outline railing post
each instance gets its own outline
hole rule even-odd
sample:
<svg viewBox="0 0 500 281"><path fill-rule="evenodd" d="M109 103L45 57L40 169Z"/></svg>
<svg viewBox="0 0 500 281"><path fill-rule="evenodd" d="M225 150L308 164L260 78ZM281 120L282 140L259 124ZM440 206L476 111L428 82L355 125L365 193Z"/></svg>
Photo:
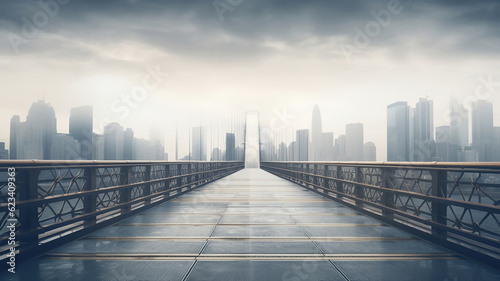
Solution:
<svg viewBox="0 0 500 281"><path fill-rule="evenodd" d="M323 164L323 175L325 176L324 180L323 181L323 186L324 188L328 188L329 190L330 186L330 180L325 177L330 177L329 176L328 171L329 170L329 166L327 164Z"/></svg>
<svg viewBox="0 0 500 281"><path fill-rule="evenodd" d="M164 190L166 190L170 189L170 186L171 180L167 179L170 177L171 177L170 165L168 164L166 164L165 167L165 178L166 178L164 182L165 185Z"/></svg>
<svg viewBox="0 0 500 281"><path fill-rule="evenodd" d="M300 164L301 168L301 182L302 184L306 183L306 177L305 172L307 171L305 171L308 167L307 168L307 164L300 163L302 164Z"/></svg>
<svg viewBox="0 0 500 281"><path fill-rule="evenodd" d="M447 170L431 170L432 184L432 196L443 198L447 197ZM432 211L432 220L442 225L446 225L447 223L446 216L447 218L447 205L444 203L432 201L431 205ZM447 231L434 226L432 228L432 235L443 238L447 235Z"/></svg>
<svg viewBox="0 0 500 281"><path fill-rule="evenodd" d="M343 182L339 181L337 181L336 184L336 189L339 193L343 194L344 192L344 186ZM345 177L343 175L342 166L340 165L338 165L336 171L337 169L337 179L341 180ZM343 196L338 194L337 193L337 198L341 198Z"/></svg>
<svg viewBox="0 0 500 281"><path fill-rule="evenodd" d="M182 175L182 164L178 164L177 167L177 176L180 176L177 178L176 179L176 187L178 187L182 186L182 177L179 177Z"/></svg>
<svg viewBox="0 0 500 281"><path fill-rule="evenodd" d="M120 168L120 185L126 185L130 184L130 171L131 167L125 166ZM128 203L131 199L131 189L127 187L120 190L120 203ZM121 208L121 212L122 214L130 211L132 206L128 205Z"/></svg>
<svg viewBox="0 0 500 281"><path fill-rule="evenodd" d="M355 168L355 181L358 183L362 183L363 181L363 179L362 168L357 166ZM355 186L355 196L360 199L364 199L364 188L361 186L357 184ZM356 200L356 205L361 206L359 205L363 205L361 202L357 201Z"/></svg>
<svg viewBox="0 0 500 281"><path fill-rule="evenodd" d="M193 165L197 166L196 165L196 164L189 163L188 166L187 176L185 177L187 177L187 181L186 185L188 189L191 188L192 179L192 175L191 174L193 169Z"/></svg>
<svg viewBox="0 0 500 281"><path fill-rule="evenodd" d="M145 170L144 179L142 179L146 182L151 180L151 165L146 165ZM151 194L151 185L150 183L146 183L143 188L143 196L147 196ZM145 205L147 205L151 203L151 198L149 198L145 200Z"/></svg>
<svg viewBox="0 0 500 281"><path fill-rule="evenodd" d="M312 164L313 166L313 172L314 176L312 177L313 189L317 189L318 183L319 183L318 176L318 164Z"/></svg>
<svg viewBox="0 0 500 281"><path fill-rule="evenodd" d="M388 168L381 168L381 187L392 189L392 179L394 178L395 170L396 169ZM382 194L382 204L387 207L391 208L395 208L394 199L394 194L386 191L385 190ZM384 217L393 220L394 218L394 213L388 210L384 209L383 208L382 213Z"/></svg>
<svg viewBox="0 0 500 281"><path fill-rule="evenodd" d="M83 191L91 191L97 189L96 182L96 174L97 172L95 167L88 167L84 169L84 173L85 183L83 187ZM88 195L83 198L84 210L84 214L90 214L96 212L96 201L97 197L94 193L93 195ZM84 219L84 225L88 226L96 224L96 216L92 216Z"/></svg>
<svg viewBox="0 0 500 281"><path fill-rule="evenodd" d="M19 220L20 224L19 231L21 235L19 239L21 245L29 247L38 245L39 238L38 234L24 234L38 229L38 206L34 205L27 207L21 207L19 211ZM19 200L22 201L30 200L38 198L38 180L41 170L37 169L28 169L20 172L17 176L19 180L17 182L19 193Z"/></svg>

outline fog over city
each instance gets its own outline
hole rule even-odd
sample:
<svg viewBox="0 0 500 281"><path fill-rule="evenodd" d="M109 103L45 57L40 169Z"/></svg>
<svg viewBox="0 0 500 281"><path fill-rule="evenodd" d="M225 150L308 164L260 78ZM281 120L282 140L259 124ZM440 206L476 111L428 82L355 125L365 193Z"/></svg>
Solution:
<svg viewBox="0 0 500 281"><path fill-rule="evenodd" d="M358 0L329 1L255 0L181 0L165 1L155 0L101 1L53 0L31 1L2 1L0 12L0 74L2 85L0 120L0 141L9 146L10 119L18 114L23 122L32 104L40 100L51 104L56 114L58 132L68 133L70 109L86 105L93 105L94 132L102 134L104 124L115 121L127 128L132 128L136 137L149 138L151 128L162 132L169 160L175 159L175 132L178 127L179 158L189 153L190 127L203 125L223 139L226 132L234 131L247 111L256 110L266 117L260 127L267 127L271 118L286 116L284 132L279 132L280 138L291 143L298 129L311 129L312 108L317 104L321 112L322 132L333 132L335 138L346 133L346 123L364 123L364 140L374 142L377 147L377 160L387 160L387 105L404 100L413 108L421 97L433 100L434 126L449 125L449 111L451 96L467 109L474 100L485 99L493 103L494 125L500 126L500 2L492 0L465 1L395 0L380 1Z"/></svg>

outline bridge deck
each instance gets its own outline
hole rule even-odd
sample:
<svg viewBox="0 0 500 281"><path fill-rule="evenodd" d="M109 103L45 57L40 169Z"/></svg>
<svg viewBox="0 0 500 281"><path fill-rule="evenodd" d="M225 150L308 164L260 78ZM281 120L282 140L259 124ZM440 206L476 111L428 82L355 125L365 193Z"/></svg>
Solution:
<svg viewBox="0 0 500 281"><path fill-rule="evenodd" d="M3 280L218 280L398 280L500 280L500 272L492 268L456 255L438 246L420 240L402 231L386 226L375 220L357 213L304 188L258 169L246 169L206 186L57 249L37 259L18 265L16 274L5 274Z"/></svg>

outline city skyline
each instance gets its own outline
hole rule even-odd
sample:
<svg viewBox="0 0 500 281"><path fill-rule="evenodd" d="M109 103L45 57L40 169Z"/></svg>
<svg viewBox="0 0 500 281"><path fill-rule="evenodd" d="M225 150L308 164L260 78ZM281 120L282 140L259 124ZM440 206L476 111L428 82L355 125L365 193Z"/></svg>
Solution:
<svg viewBox="0 0 500 281"><path fill-rule="evenodd" d="M31 106L24 121L19 115L15 115L10 119L9 142L11 147L5 146L5 142L1 142L0 159L25 159L60 160L168 160L169 152L165 150L166 141L161 128L150 127L149 138L136 137L133 128L127 128L116 122L105 123L103 132L100 134L93 130L93 107L89 105L80 106L70 109L69 128L63 132L57 130L57 124L59 120L53 107L43 100L37 100ZM215 157L220 160L225 160L225 154L227 147L228 136L232 136L229 141L232 152L227 156L235 160L240 159L242 154L241 148L244 128L239 119L235 118L222 123L232 123L227 127L216 124L216 128L203 126L184 128L189 130L189 149L178 159L189 160L207 161ZM224 132L228 127L232 132ZM219 137L223 134L224 138ZM220 159L223 155L224 159Z"/></svg>
<svg viewBox="0 0 500 281"><path fill-rule="evenodd" d="M478 100L471 103L471 110L466 110L464 104L459 104L456 99L450 99L449 104L449 123L444 125L436 126L433 121L434 112L432 99L426 98L419 98L415 105L415 109L408 105L408 102L403 101L395 102L387 106L387 114L389 114L391 108L397 106L404 108L405 112L409 117L411 114L412 125L406 130L415 130L411 132L412 136L410 138L410 131L408 131L407 148L408 157L390 158L388 150L386 157L380 157L380 150L384 150L384 144L380 145L370 139L366 140L362 140L365 130L363 123L356 123L361 125L361 137L359 142L356 146L359 153L354 156L350 156L351 152L347 151L349 146L343 148L344 153L339 152L339 148L335 146L339 139L340 136L341 142L350 143L352 146L352 141L342 139L347 135L348 129L356 124L354 123L345 124L345 128L344 133L326 132L322 128L322 116L319 108L316 103L310 111L310 120L309 127L294 130L292 126L286 126L285 133L279 131L284 129L281 128L271 133L271 138L269 141L273 142L273 149L272 153L277 161L280 152L280 142L285 142L286 146L286 152L287 158L291 158L290 153L296 153L296 151L292 152L289 147L292 142L296 145L300 145L297 141L299 135L299 131L306 130L307 137L309 141L307 143L307 158L310 162L315 160L315 143L312 131L315 131L316 136L320 135L319 144L322 154L321 159L317 159L317 161L346 160L365 159L372 159L371 155L363 157L363 147L366 147L366 143L371 143L370 148L373 143L373 148L376 152L375 160L382 161L388 160L391 161L408 161L403 159L409 159L412 161L424 161L421 159L426 159L429 161L440 161L437 154L442 156L444 152L442 152L444 148L442 142L440 146L437 144L441 135L441 141L449 142L450 144L459 146L463 149L466 147L477 148L478 144L474 145L473 143L474 135L478 135L480 133L474 133L474 128L478 129L478 126L474 126L473 122L468 121L477 119L472 116L474 112L479 112L472 110L475 106L482 105L487 107L487 110L479 110L483 116L486 114L485 118L488 120L491 129L483 128L481 132L484 134L491 134L491 140L487 139L490 144L487 144L489 148L485 150L478 151L478 159L484 161L491 161L489 157L483 156L496 146L493 140L493 136L498 133L493 132L494 124L494 105L490 102L483 100ZM92 131L92 126L90 125L93 115L92 106L86 105L72 108L69 120L69 130L62 132L58 130L57 139L57 143L73 146L72 141L74 139L80 143L79 146L83 147L87 146L81 144L83 138L85 142L84 134L71 132L71 128L72 124L76 128L82 132L82 126L86 127L83 131ZM204 155L202 158L209 160L213 158L218 159L225 159L226 143L228 137L227 134L231 134L231 132L224 133L217 127L215 134L213 128L210 137L210 145L208 146L206 136L204 142L205 142L204 146L207 151L203 151ZM161 143L161 155L165 154L170 155L170 159L174 160L176 148L175 145L175 139L168 139L161 134L163 139L159 140ZM189 134L189 150L185 154L182 150L178 159L190 159L192 160L200 158L199 156L193 157L194 154L189 156L190 153L197 153L195 146L192 142L196 126L191 126ZM90 155L88 150L84 153L78 151L78 155L83 159L95 158L95 155ZM413 151L413 146L417 147L417 136L418 134L426 136L420 136L422 142L418 146L421 151ZM133 128L127 128L123 127L123 133L129 130L132 130L128 133L133 135L130 137L134 140L136 135ZM433 142L432 154L428 149L431 149L423 143L428 140ZM421 133L418 133L416 128L421 127L420 123L425 122L425 129L420 129ZM421 118L430 118L430 120L417 122L420 115L425 116ZM50 105L42 100L39 100L31 105L45 104ZM292 132L292 141L288 141L288 137L282 137ZM65 135L70 135L73 139L62 140ZM154 130L150 130L149 139L152 141L156 138L150 134ZM51 115L56 116L56 112L50 107ZM270 121L260 118L262 123L271 123ZM13 125L11 124L9 139L11 139ZM11 118L11 123L19 118L15 116ZM467 161L476 161L474 157L469 157ZM436 146L441 147L441 153L436 151ZM156 158L161 159L159 156L150 156L148 159ZM170 151L167 147L171 147L174 143L174 150ZM53 121L52 127L60 121L58 118L57 121ZM163 129L156 128L156 135ZM389 138L387 138L387 147L390 146ZM400 144L392 143L393 147L399 146ZM136 159L135 154L133 157L129 156L128 159ZM464 157L449 161L459 161L459 159L465 159ZM87 120L76 121L79 117ZM107 123L107 126L114 123L121 125L116 122ZM389 127L386 127L387 133L389 136ZM331 156L325 156L325 153L331 153ZM31 119L35 120L39 119L32 116ZM405 152L397 152L402 156ZM236 129L232 123L231 125L233 130ZM37 112L30 107L30 111ZM132 141L131 140L129 146L133 146ZM6 144L6 148L10 150L10 147ZM442 157L440 158L456 159L454 158ZM427 112L418 114L418 111ZM430 117L424 117L428 114L430 113ZM333 139L333 144L328 143ZM464 147L463 143L469 143ZM234 124L237 121L231 120ZM89 125L82 125L82 122ZM269 132L269 128L264 129ZM322 153L325 151L332 151L330 152ZM239 127L244 126L240 123ZM139 139L143 139L145 138L137 137ZM275 138L279 139L279 141L273 139ZM45 147L43 151L48 150ZM275 117L273 121L277 121ZM386 126L390 126L388 122ZM69 140L71 144L67 144ZM333 148L325 148L329 146ZM48 155L51 155L49 150ZM423 155L416 155L420 153ZM217 154L216 157L212 155ZM38 156L44 158L45 156ZM105 155L103 159L107 158ZM395 119L401 119L400 117ZM204 128L206 126L200 126ZM179 136L173 136L176 138ZM43 140L41 144L43 146ZM403 144L405 141L401 141ZM213 149L219 149L217 151ZM303 148L301 151L305 151ZM215 124L216 127L219 125ZM484 113L485 111L489 113ZM445 148L449 150L450 148Z"/></svg>

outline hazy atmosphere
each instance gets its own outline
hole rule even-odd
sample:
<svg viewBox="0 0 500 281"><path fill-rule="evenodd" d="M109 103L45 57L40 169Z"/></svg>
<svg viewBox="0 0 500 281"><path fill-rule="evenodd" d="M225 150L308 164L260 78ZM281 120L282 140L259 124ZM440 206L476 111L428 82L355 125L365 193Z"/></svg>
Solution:
<svg viewBox="0 0 500 281"><path fill-rule="evenodd" d="M253 109L269 115L284 114L288 116L287 134L294 137L296 129L310 129L313 106L317 103L322 114L323 131L334 132L334 138L345 133L345 124L363 122L365 141L373 141L377 147L377 160L386 160L386 131L387 105L406 100L412 107L422 96L434 100L434 126L449 124L448 111L450 97L455 96L465 107L478 98L492 101L495 114L500 109L500 2L491 0L465 1L351 1L220 0L176 1L117 0L113 1L37 1L3 1L0 10L0 74L2 85L2 109L0 113L0 141L9 145L9 126L12 115L19 115L24 120L32 103L42 99L51 104L56 113L58 132L67 133L70 108L92 104L94 111L94 131L102 133L102 125L112 120L133 129L136 137L148 138L150 127L161 129L165 137L165 152L174 155L176 123L179 128L179 157L188 153L188 126L220 124L220 134L229 130L231 117ZM500 113L495 115L495 125L500 125ZM138 85L147 91L137 92Z"/></svg>

